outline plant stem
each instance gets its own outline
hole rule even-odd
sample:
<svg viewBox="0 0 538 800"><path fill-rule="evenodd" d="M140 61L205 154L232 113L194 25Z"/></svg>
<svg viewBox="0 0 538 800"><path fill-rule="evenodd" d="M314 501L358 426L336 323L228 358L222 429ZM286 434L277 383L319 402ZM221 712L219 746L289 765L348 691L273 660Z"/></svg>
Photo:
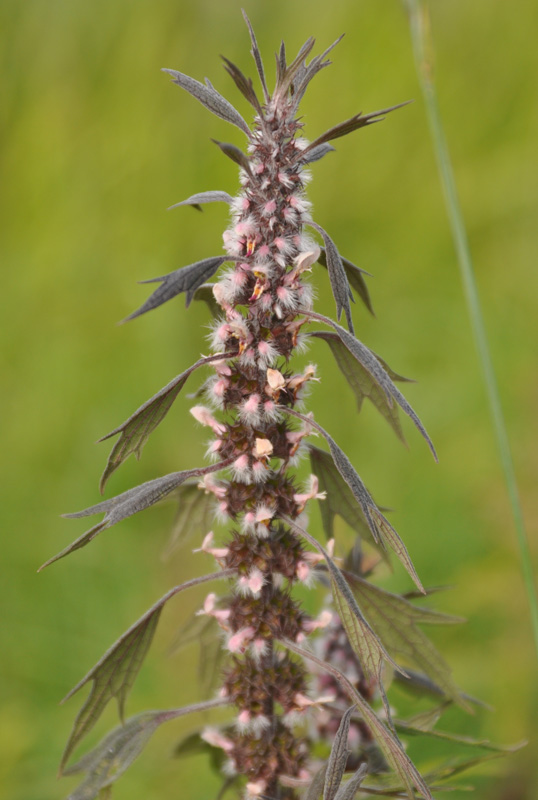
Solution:
<svg viewBox="0 0 538 800"><path fill-rule="evenodd" d="M434 48L431 30L428 0L405 0L408 9L415 64L424 100L451 229L458 260L466 302L483 375L496 439L518 540L522 572L530 607L531 621L536 649L538 656L538 600L532 568L532 562L510 449L508 437L477 288L468 240L441 118L436 90L433 67Z"/></svg>

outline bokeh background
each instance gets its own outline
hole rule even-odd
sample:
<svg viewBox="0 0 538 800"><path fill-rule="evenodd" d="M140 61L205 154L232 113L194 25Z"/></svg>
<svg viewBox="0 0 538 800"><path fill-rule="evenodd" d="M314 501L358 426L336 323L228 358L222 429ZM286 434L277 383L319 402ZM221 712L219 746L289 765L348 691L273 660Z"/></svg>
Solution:
<svg viewBox="0 0 538 800"><path fill-rule="evenodd" d="M165 212L169 205L205 188L236 192L237 170L209 141L210 136L243 145L242 135L170 84L160 67L178 68L201 80L205 75L248 116L248 110L219 63L220 52L254 75L239 2L232 0L3 0L0 6L1 66L1 314L2 526L0 729L0 797L12 800L53 800L67 796L74 779L55 782L56 766L82 696L59 708L57 703L119 635L170 586L208 569L207 557L190 554L192 542L167 563L161 557L174 510L165 504L104 533L94 544L37 576L36 567L83 531L83 524L58 519L59 513L98 502L97 480L106 460L108 444L93 444L206 349L207 310L198 303L186 311L181 298L123 328L115 325L148 295L136 282L220 252L227 211L220 206ZM242 1L255 26L269 71L282 36L293 54L310 34L322 49L345 31L331 67L315 79L302 108L310 137L353 114L413 98L417 101L376 126L336 142L337 151L315 166L311 194L318 222L331 233L342 253L375 275L370 281L377 319L356 306L357 334L397 370L418 380L406 390L436 443L441 462L436 466L419 436L406 422L407 450L368 403L358 418L352 395L322 345L312 352L323 377L311 400L318 420L343 444L379 502L396 509L392 517L426 585L450 585L452 590L435 595L435 607L467 617L467 625L432 632L461 686L495 708L470 717L459 713L448 721L454 729L507 744L528 738L527 748L462 780L477 786L476 800L529 800L538 796L536 664L512 523L472 340L412 57L406 16L399 0ZM500 0L433 0L432 15L441 106L473 252L534 558L538 520L537 378L538 106L538 5ZM170 604L128 704L130 712L189 703L198 695L196 648L168 655L171 641L205 594L203 588ZM200 721L186 719L163 728L115 789L116 798L209 798L219 786L202 756L180 764L168 757L175 741ZM131 459L110 481L109 496L158 475L202 463L205 437L188 416L189 399L183 395L146 447L141 463ZM315 274L321 311L334 313L324 270ZM410 581L397 569L383 584L405 591ZM117 723L110 707L88 745Z"/></svg>

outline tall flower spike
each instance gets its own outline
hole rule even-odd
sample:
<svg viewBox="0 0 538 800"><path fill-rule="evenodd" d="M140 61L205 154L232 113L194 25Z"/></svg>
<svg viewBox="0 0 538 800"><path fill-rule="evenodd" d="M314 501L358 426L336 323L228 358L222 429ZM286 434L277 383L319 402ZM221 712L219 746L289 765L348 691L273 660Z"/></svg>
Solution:
<svg viewBox="0 0 538 800"><path fill-rule="evenodd" d="M172 589L118 640L78 687L91 678L94 687L78 718L63 760L95 722L110 699L117 696L121 710L151 642L163 606L180 590L204 581L224 579L232 582L220 602L212 590L204 600L199 625L218 625L225 633L225 656L219 701L235 706L236 720L222 731L210 727L201 733L203 742L224 752L227 776L250 797L292 798L318 769L311 748L321 732L335 737L323 784L313 783L326 800L351 800L367 769L375 792L375 774L393 770L391 793L432 800L429 788L405 752L391 719L382 679L386 662L407 681L410 675L395 659L405 650L410 620L427 621L428 614L368 583L362 560L362 541L387 558L386 548L392 549L421 587L404 544L379 510L346 455L311 415L297 412L307 384L317 380L314 364L295 374L289 364L295 353L307 344L303 326L328 322L336 333L326 334L339 366L358 397L368 396L398 432L396 401L427 437L419 419L392 382L400 377L353 336L350 281L369 310L371 302L360 270L341 256L331 236L313 220L305 192L306 168L334 149L330 142L379 120L388 110L352 117L308 143L296 108L313 77L330 63L327 56L337 41L321 55L311 57L315 42L311 37L288 65L284 45L277 56L276 86L270 95L265 70L252 27L245 14L262 93L259 98L252 81L226 58L225 69L256 112L252 128L207 79L202 83L174 70L165 70L177 84L217 116L239 128L247 136L247 153L230 144L215 142L240 168L240 193L234 198L224 191L201 192L176 205L200 208L203 203L226 202L232 217L223 238L226 255L209 257L154 280L161 284L131 319L185 292L187 300L205 299L216 314L211 340L215 355L201 360L167 386L110 435L121 434L109 473L132 452L139 454L147 436L161 422L190 374L199 365L215 370L204 386L216 411L197 404L190 413L215 434L208 451L216 464L158 478L72 516L105 513L105 518L51 561L86 545L106 528L174 493L179 499L180 530L199 529L202 551L215 559L219 571ZM144 743L127 738L142 735L141 723L127 721L122 751L112 749L116 772L88 757L79 764L92 764L83 795L93 799L129 765ZM339 317L343 310L350 332L312 311L312 291L307 279L317 262L327 267ZM320 609L315 619L305 613L293 591L298 582L311 584L316 577L331 588L333 607ZM354 529L358 539L347 560L333 559L333 518L338 512ZM305 529L303 511L315 499L321 503L323 520L331 545L325 548ZM292 466L309 450L314 472L305 490L299 492ZM234 527L227 537L218 533L218 548L206 521L209 508ZM462 697L442 670L441 694L459 703ZM367 764L348 783L339 788L348 760L348 744L353 747L348 769ZM319 433L328 441L330 453L314 448L305 441ZM324 639L318 656L309 644L311 637ZM226 262L232 266L213 283L206 284ZM158 724L184 711L159 712ZM323 239L323 251L306 231L307 227ZM309 670L312 662L319 685L316 693ZM439 664L430 652L423 665ZM374 709L376 701L385 705L381 716ZM312 722L310 729L304 727L305 714ZM341 704L327 711L326 703Z"/></svg>

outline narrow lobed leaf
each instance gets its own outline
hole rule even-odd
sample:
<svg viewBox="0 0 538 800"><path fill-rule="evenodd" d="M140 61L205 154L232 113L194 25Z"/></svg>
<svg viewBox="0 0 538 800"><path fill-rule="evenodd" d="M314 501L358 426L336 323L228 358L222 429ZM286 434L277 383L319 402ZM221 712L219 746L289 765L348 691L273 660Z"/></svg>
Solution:
<svg viewBox="0 0 538 800"><path fill-rule="evenodd" d="M261 117L262 113L261 107L253 86L252 80L246 77L236 65L224 56L221 56L224 62L224 67L236 85L236 86L246 99L255 109Z"/></svg>
<svg viewBox="0 0 538 800"><path fill-rule="evenodd" d="M426 800L433 800L430 790L405 751L398 737L385 726L368 703L357 691L353 685L343 673L335 667L319 658L309 651L286 639L282 643L285 647L308 661L312 661L325 671L332 675L340 684L352 702L354 702L366 725L382 751L390 767L399 777L403 782L409 800L415 800L415 787Z"/></svg>
<svg viewBox="0 0 538 800"><path fill-rule="evenodd" d="M323 144L319 146L309 150L305 157L300 159L302 163L303 162L308 164L313 163L321 159L330 152L334 152L336 149L329 144Z"/></svg>
<svg viewBox="0 0 538 800"><path fill-rule="evenodd" d="M232 570L218 572L193 579L173 588L158 601L117 640L87 674L66 696L62 702L66 701L91 680L92 688L76 719L61 760L60 773L77 745L94 726L110 700L116 697L120 717L123 721L126 698L136 678L153 639L163 607L170 598L187 589L208 581L223 579L232 575Z"/></svg>
<svg viewBox="0 0 538 800"><path fill-rule="evenodd" d="M174 204L167 209L170 210L178 207L190 205L202 212L201 204L217 202L224 202L228 204L232 203L234 198L225 191L211 190L195 194L183 201Z"/></svg>
<svg viewBox="0 0 538 800"><path fill-rule="evenodd" d="M326 264L337 309L337 319L339 320L343 310L352 335L354 332L353 323L351 314L350 299L353 299L344 267L339 253L333 241L324 229L316 223L313 222L309 223L323 238L325 247L325 256Z"/></svg>
<svg viewBox="0 0 538 800"><path fill-rule="evenodd" d="M242 168L247 174L251 173L250 163L248 158L241 149L230 143L223 142L213 139L210 140L217 145L225 155Z"/></svg>
<svg viewBox="0 0 538 800"><path fill-rule="evenodd" d="M355 533L376 549L386 561L387 557L386 549L373 536L361 507L348 485L343 479L330 454L313 445L309 445L309 455L313 473L318 477L320 490L326 492L326 497L319 502L320 513L324 530L328 540L335 538L334 525L334 518L337 514L352 528Z"/></svg>
<svg viewBox="0 0 538 800"><path fill-rule="evenodd" d="M205 535L210 528L214 517L214 497L210 494L199 489L197 483L184 482L177 490L178 506L169 541L163 554L166 559L176 550L178 546L193 537Z"/></svg>
<svg viewBox="0 0 538 800"><path fill-rule="evenodd" d="M139 459L144 445L151 434L166 416L176 398L191 374L199 367L224 358L230 354L220 354L201 359L178 376L177 376L155 395L144 404L122 424L103 437L99 441L104 441L118 434L122 434L112 450L100 482L100 490L103 494L106 483L115 470L133 453Z"/></svg>
<svg viewBox="0 0 538 800"><path fill-rule="evenodd" d="M262 58L252 26L246 12L242 8L242 13L250 35L251 41L251 53L254 59L258 73L264 96L266 103L269 99L269 93L266 82Z"/></svg>
<svg viewBox="0 0 538 800"><path fill-rule="evenodd" d="M407 101L388 108L362 115L362 112L333 127L318 137L304 150L305 154L309 150L323 144L345 136L354 131L371 124L380 121L385 117L382 116L406 105L412 101Z"/></svg>
<svg viewBox="0 0 538 800"><path fill-rule="evenodd" d="M132 717L105 737L97 747L64 773L68 775L86 771L87 777L69 796L68 800L95 800L98 796L103 797L102 791L107 791L130 766L140 754L155 731L165 722L175 719L186 714L199 712L228 704L225 700L220 699L188 706L182 709L147 711Z"/></svg>
<svg viewBox="0 0 538 800"><path fill-rule="evenodd" d="M167 73L172 77L172 81L185 90L194 97L213 113L218 117L237 126L250 138L251 132L249 127L243 118L235 108L221 95L211 85L205 86L193 78L175 70L168 69L164 68L162 71Z"/></svg>
<svg viewBox="0 0 538 800"><path fill-rule="evenodd" d="M368 678L374 678L381 684L381 673L383 661L388 661L396 670L402 670L390 656L364 617L341 571L327 552L317 540L296 522L284 516L280 516L282 520L314 546L325 559L330 576L333 599L337 613L341 620L346 632L350 644Z"/></svg>
<svg viewBox="0 0 538 800"><path fill-rule="evenodd" d="M436 612L419 608L400 597L376 586L358 576L343 573L353 594L361 606L367 619L376 632L387 651L397 658L403 658L405 662L424 671L442 690L445 696L470 713L472 709L453 681L450 668L428 637L417 627L417 623L436 624L455 624L462 620Z"/></svg>
<svg viewBox="0 0 538 800"><path fill-rule="evenodd" d="M321 794L323 790L325 782L325 778L329 764L324 764L315 774L302 799L303 800L319 800Z"/></svg>
<svg viewBox="0 0 538 800"><path fill-rule="evenodd" d="M366 763L363 763L357 770L350 780L340 788L334 800L353 800L365 777L368 771L368 767Z"/></svg>
<svg viewBox="0 0 538 800"><path fill-rule="evenodd" d="M334 800L339 789L343 775L345 771L349 753L348 746L348 739L351 716L356 706L352 706L346 710L342 718L340 724L333 741L325 778L323 794L323 800Z"/></svg>
<svg viewBox="0 0 538 800"><path fill-rule="evenodd" d="M370 313L375 316L368 288L363 276L364 275L371 277L370 273L357 266L344 257L340 256L349 284L357 293ZM327 267L326 253L325 248L321 248L318 262L323 266Z"/></svg>
<svg viewBox="0 0 538 800"><path fill-rule="evenodd" d="M390 544L396 554L421 592L426 593L412 564L405 546L396 532L381 513L348 458L324 428L310 418L306 417L292 409L282 406L282 410L306 422L320 432L328 443L334 463L340 474L351 490L362 511L375 541L383 545Z"/></svg>
<svg viewBox="0 0 538 800"><path fill-rule="evenodd" d="M145 302L141 307L129 315L123 322L129 321L158 307L179 294L186 292L186 305L189 306L197 289L216 273L219 268L227 261L234 261L233 257L227 256L211 257L178 269L167 275L143 281L140 283L150 283L161 282L161 284Z"/></svg>
<svg viewBox="0 0 538 800"><path fill-rule="evenodd" d="M214 465L197 469L171 473L165 476L154 479L127 491L115 497L97 504L80 512L64 515L68 518L76 518L88 516L104 512L105 516L103 520L42 565L38 571L61 559L72 552L85 546L104 530L109 528L121 521L155 504L168 495L188 478L205 474L219 470L232 463L232 458Z"/></svg>
<svg viewBox="0 0 538 800"><path fill-rule="evenodd" d="M329 345L337 364L355 395L360 412L364 398L368 398L391 427L402 442L406 444L398 414L398 409L387 396L368 370L355 358L336 333L327 331L314 331L309 336L321 339Z"/></svg>

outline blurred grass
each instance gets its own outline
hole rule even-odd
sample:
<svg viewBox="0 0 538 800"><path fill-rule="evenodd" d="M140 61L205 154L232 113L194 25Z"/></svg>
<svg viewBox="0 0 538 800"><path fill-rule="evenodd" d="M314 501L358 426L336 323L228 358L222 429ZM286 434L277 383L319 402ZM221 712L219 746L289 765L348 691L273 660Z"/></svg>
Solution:
<svg viewBox="0 0 538 800"><path fill-rule="evenodd" d="M242 144L241 135L171 86L158 69L168 66L211 81L247 114L218 61L222 52L253 75L239 3L101 0L89 4L56 0L4 0L0 12L3 101L0 107L1 255L4 282L0 305L5 330L1 349L3 443L1 508L3 543L0 739L0 798L53 800L66 796L72 781L55 784L54 772L78 705L76 698L60 709L56 704L125 628L170 586L208 567L187 549L166 565L159 559L173 511L164 505L107 533L85 550L36 577L36 566L83 530L82 524L58 520L58 513L97 501L97 482L108 448L91 444L205 350L206 308L184 309L181 299L125 327L114 326L148 294L136 282L220 251L225 209L163 211L168 205L203 189L237 190L236 169L209 143L209 136ZM535 722L538 704L530 627L509 510L467 320L412 57L405 14L399 2L246 3L268 66L282 36L291 54L312 33L322 47L346 31L331 68L318 76L304 103L307 136L353 114L414 97L417 102L372 129L336 143L338 152L313 167L311 194L318 218L346 256L376 275L370 282L377 320L356 309L357 334L396 369L420 381L406 390L436 443L441 463L436 467L411 427L405 426L411 449L404 449L370 407L357 419L354 402L322 345L311 351L324 379L311 399L318 419L342 443L379 501L398 510L393 516L425 584L452 584L454 590L435 596L438 607L469 618L465 627L441 630L436 638L464 689L496 707L495 711L453 721L460 730L507 743L528 738L528 748L485 771L498 777L464 780L478 785L477 800L529 800L537 795ZM456 0L432 4L440 99L471 244L535 563L538 508L535 489L537 469L536 248L538 102L536 96L538 8L532 4ZM198 668L194 650L165 655L177 628L201 602L203 588L166 609L161 628L129 702L129 712L191 702ZM175 740L198 721L171 723L117 785L115 798L212 797L217 785L202 758L178 765L167 757ZM110 494L161 474L202 462L204 434L185 422L189 401L181 396L166 422L153 436L140 463L130 461L111 479ZM326 275L317 275L320 310L333 315ZM407 579L397 570L387 585L407 588ZM96 735L116 724L112 709Z"/></svg>

